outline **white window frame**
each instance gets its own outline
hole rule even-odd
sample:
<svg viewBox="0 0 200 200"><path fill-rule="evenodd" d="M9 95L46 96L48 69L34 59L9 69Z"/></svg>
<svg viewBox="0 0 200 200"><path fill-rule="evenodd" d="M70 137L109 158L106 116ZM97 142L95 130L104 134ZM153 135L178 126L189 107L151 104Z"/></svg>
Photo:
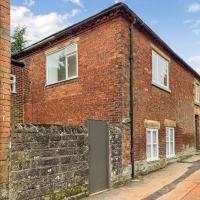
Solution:
<svg viewBox="0 0 200 200"><path fill-rule="evenodd" d="M162 89L167 90L165 91L171 92L171 90L169 88L169 60L167 59L156 51L156 50L153 49L152 52L152 84L156 86L161 88ZM160 82L159 82L158 78L159 80L158 76L159 72L158 59L159 57L163 59L167 64L167 86L166 86ZM157 64L155 71L156 69L157 80L154 79L153 68L155 67L154 65L153 58L155 53L156 57L156 66Z"/></svg>
<svg viewBox="0 0 200 200"><path fill-rule="evenodd" d="M172 127L166 127L166 157L169 158L175 157L175 129ZM172 135L173 139L172 137L173 141L173 153L171 153L171 134L170 134L172 129L173 133L173 137ZM167 152L167 145L169 145L168 150L169 148L169 152ZM167 137L168 138L168 142L167 139ZM168 137L167 136L168 134Z"/></svg>
<svg viewBox="0 0 200 200"><path fill-rule="evenodd" d="M11 93L16 93L16 75L13 75L12 73L11 78L11 87L12 85Z"/></svg>
<svg viewBox="0 0 200 200"><path fill-rule="evenodd" d="M146 130L146 157L148 162L153 161L159 160L159 140L158 133L159 135L158 129L148 128ZM147 149L148 151L147 144L148 146L147 141L148 141L147 138L147 132L151 132L151 156L148 158L147 156L148 154ZM153 154L153 145L156 144L157 146L157 156L154 157ZM153 143L153 132L155 132L155 130L157 134L156 138L157 136L156 140L157 138L157 143Z"/></svg>
<svg viewBox="0 0 200 200"><path fill-rule="evenodd" d="M197 83L195 83L195 103L200 104L200 85Z"/></svg>
<svg viewBox="0 0 200 200"><path fill-rule="evenodd" d="M58 50L51 52L47 54L46 55L46 86L55 84L63 82L77 78L78 78L78 44L76 43L72 43L74 44L71 44L65 47L66 48L61 48ZM66 63L66 76L65 80L57 81L53 83L49 83L48 76L48 63L47 65L48 61L47 63L48 56L49 56L56 53L60 51L61 51L63 50L65 51ZM67 69L68 63L68 57L73 56L71 55L76 55L76 68L77 74L75 76L69 77L68 76L68 67ZM77 46L76 47L76 51L69 53L67 53L67 49L71 47L73 45Z"/></svg>

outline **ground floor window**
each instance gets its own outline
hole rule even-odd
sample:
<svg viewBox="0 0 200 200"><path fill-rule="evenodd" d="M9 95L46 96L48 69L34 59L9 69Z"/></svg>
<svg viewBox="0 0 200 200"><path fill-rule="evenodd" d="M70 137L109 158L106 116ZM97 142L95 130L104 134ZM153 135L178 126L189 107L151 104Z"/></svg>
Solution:
<svg viewBox="0 0 200 200"><path fill-rule="evenodd" d="M159 152L158 147L158 129L146 129L146 152L147 160L149 161L153 161L158 159L158 154L159 156L158 150Z"/></svg>
<svg viewBox="0 0 200 200"><path fill-rule="evenodd" d="M175 137L174 128L167 127L166 130L166 155L167 157L171 157L175 156Z"/></svg>
<svg viewBox="0 0 200 200"><path fill-rule="evenodd" d="M11 79L10 77L11 81L11 93L16 93L16 75L11 75Z"/></svg>

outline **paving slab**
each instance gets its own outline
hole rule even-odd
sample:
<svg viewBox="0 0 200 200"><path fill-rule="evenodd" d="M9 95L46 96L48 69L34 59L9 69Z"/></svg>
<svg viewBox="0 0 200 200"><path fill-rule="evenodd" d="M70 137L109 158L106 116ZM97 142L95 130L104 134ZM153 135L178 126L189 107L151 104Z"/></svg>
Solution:
<svg viewBox="0 0 200 200"><path fill-rule="evenodd" d="M184 198L181 199L183 200L200 200L200 184L198 184L195 188L190 191Z"/></svg>
<svg viewBox="0 0 200 200"><path fill-rule="evenodd" d="M192 198L200 200L200 155L199 155L188 158L182 162L172 164L163 169L145 176L140 179L139 181L131 182L124 186L119 188L113 189L103 193L85 198L85 200L157 200L155 199L162 200L189 200L187 199L193 200Z"/></svg>

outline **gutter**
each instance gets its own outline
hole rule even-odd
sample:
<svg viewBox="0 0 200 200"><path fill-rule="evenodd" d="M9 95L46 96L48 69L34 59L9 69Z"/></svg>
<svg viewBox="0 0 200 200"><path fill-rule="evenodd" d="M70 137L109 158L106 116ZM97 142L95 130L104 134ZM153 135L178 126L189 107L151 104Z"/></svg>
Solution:
<svg viewBox="0 0 200 200"><path fill-rule="evenodd" d="M11 59L11 64L16 65L20 67L24 67L26 65L22 62L18 61L14 59Z"/></svg>
<svg viewBox="0 0 200 200"><path fill-rule="evenodd" d="M47 37L35 43L24 49L20 52L13 54L12 57L16 59L23 56L23 54L29 53L31 51L35 51L35 50L44 46L50 42L52 42L64 36L66 36L69 34L70 34L74 35L78 33L79 29L81 29L81 26L88 28L88 23L92 22L92 21L104 16L104 15L108 15L108 14L121 9L126 5L120 2L111 6L96 14L88 18L81 21L66 28ZM94 24L96 24L95 22Z"/></svg>
<svg viewBox="0 0 200 200"><path fill-rule="evenodd" d="M128 21L133 21L133 19L137 19L137 23L135 23L135 26L141 30L145 31L146 32L152 37L154 41L160 45L176 59L182 66L183 67L188 70L193 74L200 80L200 75L188 64L177 54L153 31L150 27L146 25L140 17L129 8L126 4L122 3L117 3L110 7L80 22L62 30L54 34L53 34L46 38L36 43L16 54L12 54L12 58L18 59L23 56L44 46L50 42L52 42L58 39L63 36L70 35L74 35L78 34L80 30L85 28L86 30L89 26L89 23L98 24L98 21L100 17L108 16L110 13L115 12L119 14L117 15L122 15L128 19Z"/></svg>
<svg viewBox="0 0 200 200"><path fill-rule="evenodd" d="M133 66L134 58L133 35L133 25L136 23L134 22L132 23L131 23L129 28L130 34L130 55L129 59L130 63L130 131L131 147L130 151L131 163L132 167L131 178L134 179L135 175L135 161L134 156L135 158L134 151L134 119L133 115L134 101L134 93L133 76Z"/></svg>

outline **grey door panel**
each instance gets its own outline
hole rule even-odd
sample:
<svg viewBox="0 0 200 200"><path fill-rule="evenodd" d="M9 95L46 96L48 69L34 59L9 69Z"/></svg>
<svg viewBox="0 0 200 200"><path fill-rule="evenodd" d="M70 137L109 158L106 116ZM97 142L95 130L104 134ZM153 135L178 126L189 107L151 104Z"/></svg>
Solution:
<svg viewBox="0 0 200 200"><path fill-rule="evenodd" d="M106 123L102 121L90 120L87 122L87 126L89 130L89 190L90 194L104 190L108 188L109 186L108 178L109 174L108 160L109 154L109 141L108 128Z"/></svg>

